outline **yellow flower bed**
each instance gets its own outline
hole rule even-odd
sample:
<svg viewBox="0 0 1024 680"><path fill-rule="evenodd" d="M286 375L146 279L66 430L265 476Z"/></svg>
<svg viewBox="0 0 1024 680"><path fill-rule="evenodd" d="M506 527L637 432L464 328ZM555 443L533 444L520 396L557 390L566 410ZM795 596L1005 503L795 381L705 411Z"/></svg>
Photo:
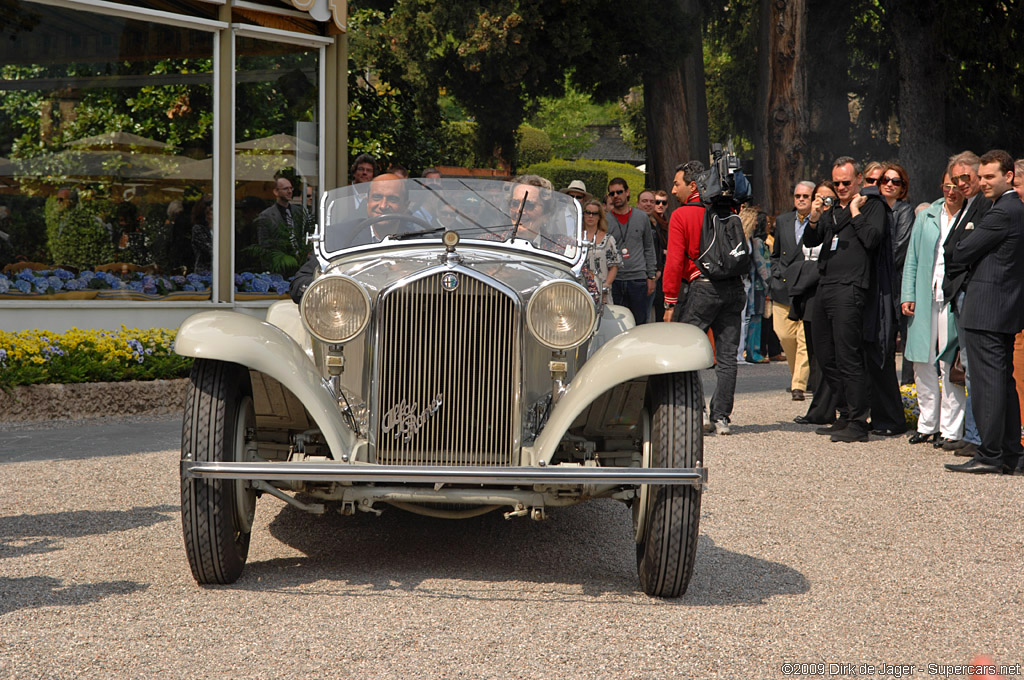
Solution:
<svg viewBox="0 0 1024 680"><path fill-rule="evenodd" d="M176 355L173 351L175 331L168 329L142 329L128 328L122 325L120 331L86 330L73 328L64 334L35 329L13 333L0 331L0 388L8 389L15 386L32 384L167 379L187 376L191 365L190 359Z"/></svg>

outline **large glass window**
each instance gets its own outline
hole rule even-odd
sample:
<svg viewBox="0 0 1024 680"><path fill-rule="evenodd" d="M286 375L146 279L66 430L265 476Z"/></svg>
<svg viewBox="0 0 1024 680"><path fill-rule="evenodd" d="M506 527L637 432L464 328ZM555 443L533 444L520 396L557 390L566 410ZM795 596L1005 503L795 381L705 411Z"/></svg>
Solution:
<svg viewBox="0 0 1024 680"><path fill-rule="evenodd" d="M0 298L55 297L137 299L210 299L212 253L211 212L207 209L212 193L214 35L207 32L14 0L0 4L0 268Z"/></svg>
<svg viewBox="0 0 1024 680"><path fill-rule="evenodd" d="M318 157L319 49L238 36L236 40L235 143L235 300L263 299L286 296L288 282L305 260L311 249L305 237L313 231L319 186Z"/></svg>

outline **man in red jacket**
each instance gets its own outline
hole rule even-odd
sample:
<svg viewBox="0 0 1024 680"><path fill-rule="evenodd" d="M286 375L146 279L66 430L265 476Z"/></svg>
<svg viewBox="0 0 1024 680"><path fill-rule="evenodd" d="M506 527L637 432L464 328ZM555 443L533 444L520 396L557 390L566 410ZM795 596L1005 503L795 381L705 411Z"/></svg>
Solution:
<svg viewBox="0 0 1024 680"><path fill-rule="evenodd" d="M663 287L666 309L663 321L677 321L694 325L706 331L710 328L714 334L716 359L716 389L710 404L710 419L704 426L705 431L723 435L730 434L729 420L733 406L736 380L736 356L746 299L741 278L711 281L702 276L694 263L699 254L700 239L705 210L700 201L696 180L705 167L698 161L691 161L677 168L673 184L673 193L682 206L671 214Z"/></svg>

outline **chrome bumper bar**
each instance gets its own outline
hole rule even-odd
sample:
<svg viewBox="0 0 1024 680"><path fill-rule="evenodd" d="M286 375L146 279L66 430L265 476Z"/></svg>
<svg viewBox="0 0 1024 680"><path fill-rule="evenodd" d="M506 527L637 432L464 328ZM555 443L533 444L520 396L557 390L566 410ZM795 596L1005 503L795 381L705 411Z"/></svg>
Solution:
<svg viewBox="0 0 1024 680"><path fill-rule="evenodd" d="M183 478L199 478L257 480L290 480L314 482L469 484L508 486L529 485L577 485L581 484L622 485L636 485L643 484L704 486L707 482L707 468L692 468L572 467L511 467L431 466L390 466L366 464L259 462L202 462L183 460L180 467Z"/></svg>

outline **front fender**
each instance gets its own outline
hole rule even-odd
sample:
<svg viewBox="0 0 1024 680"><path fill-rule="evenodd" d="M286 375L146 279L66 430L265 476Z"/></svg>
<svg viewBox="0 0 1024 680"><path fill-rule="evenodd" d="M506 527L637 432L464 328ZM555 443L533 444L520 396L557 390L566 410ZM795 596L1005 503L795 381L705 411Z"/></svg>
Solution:
<svg viewBox="0 0 1024 680"><path fill-rule="evenodd" d="M692 325L677 323L651 323L632 328L610 340L594 353L578 372L553 409L543 431L537 439L533 447L525 447L524 458L534 462L549 461L567 431L578 415L602 394L616 385L637 378L652 375L699 370L711 367L714 361L711 345L706 333Z"/></svg>
<svg viewBox="0 0 1024 680"><path fill-rule="evenodd" d="M346 453L353 454L357 443L356 436L344 422L335 396L306 353L286 332L275 326L250 316L231 311L210 311L194 315L185 320L178 332L175 343L175 352L183 356L232 362L261 372L275 379L294 394L307 410L321 431L333 455L337 458Z"/></svg>

